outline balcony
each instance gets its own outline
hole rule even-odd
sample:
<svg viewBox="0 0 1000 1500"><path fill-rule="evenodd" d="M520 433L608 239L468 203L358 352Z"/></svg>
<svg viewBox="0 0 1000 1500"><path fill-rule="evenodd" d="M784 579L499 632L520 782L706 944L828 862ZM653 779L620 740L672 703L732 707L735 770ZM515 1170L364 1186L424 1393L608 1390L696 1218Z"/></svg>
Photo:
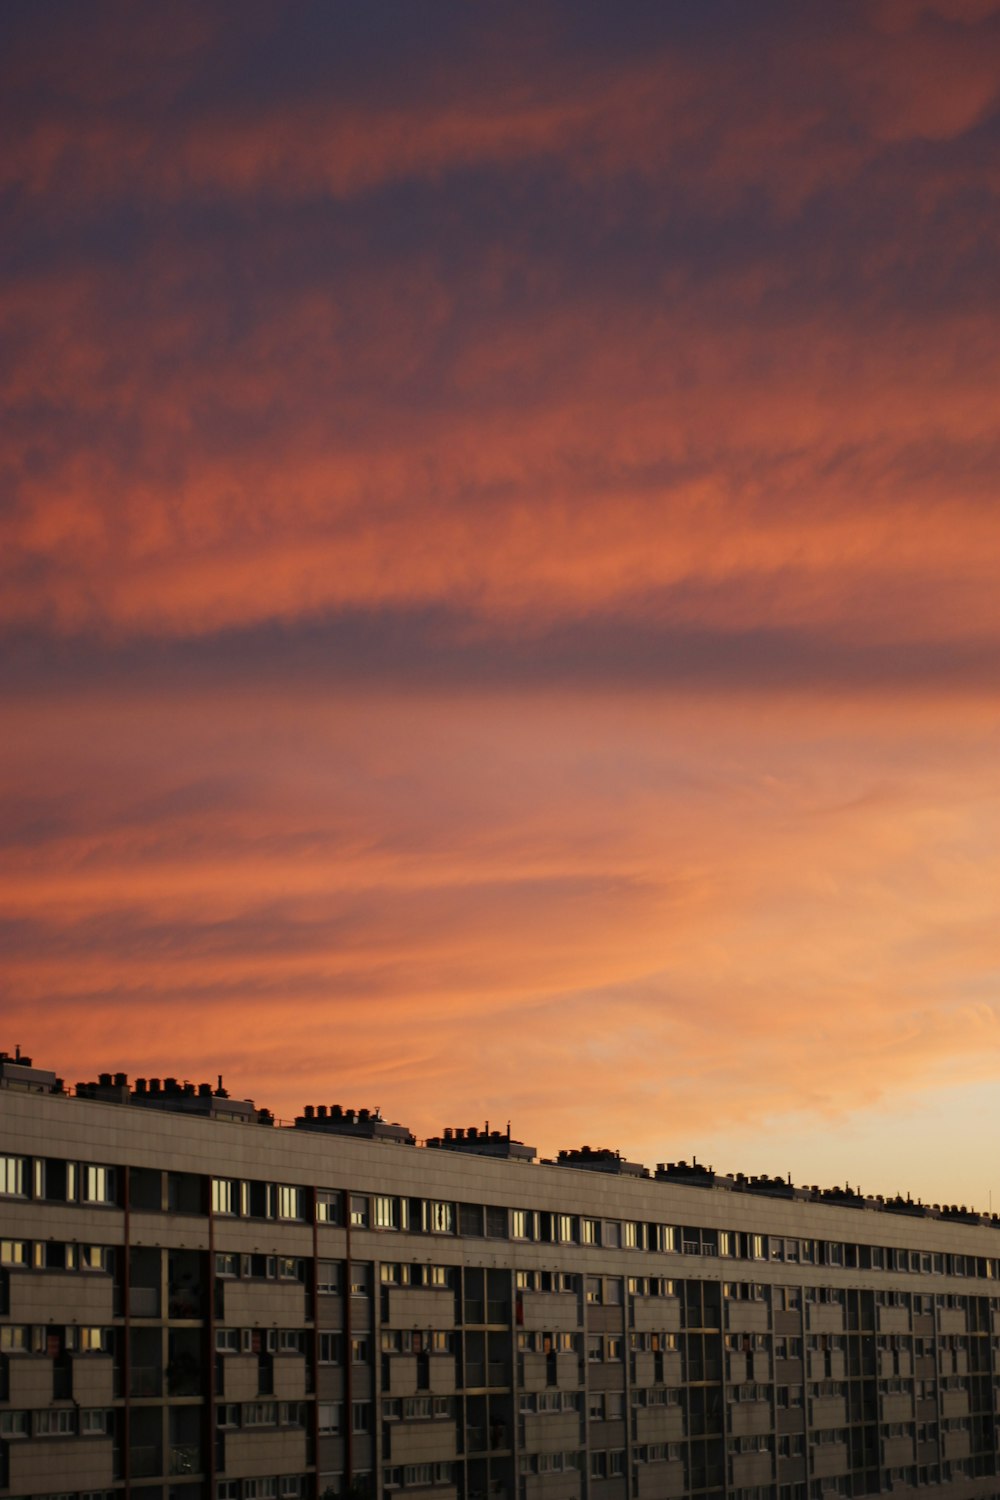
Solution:
<svg viewBox="0 0 1000 1500"><path fill-rule="evenodd" d="M224 1471L227 1478L253 1477L262 1473L293 1473L307 1468L305 1432L301 1429L263 1429L258 1431L248 1430L224 1433Z"/></svg>
<svg viewBox="0 0 1000 1500"><path fill-rule="evenodd" d="M549 1293L525 1291L519 1294L519 1326L528 1331L572 1332L580 1328L580 1311L578 1299L574 1293Z"/></svg>
<svg viewBox="0 0 1000 1500"><path fill-rule="evenodd" d="M771 1485L773 1478L773 1459L768 1451L735 1455L732 1460L733 1483L736 1488L744 1488Z"/></svg>
<svg viewBox="0 0 1000 1500"><path fill-rule="evenodd" d="M455 1293L451 1288L415 1287L392 1287L386 1289L386 1311L383 1321L387 1326L398 1328L432 1328L438 1330L449 1330L455 1328ZM481 1310L483 1304L476 1304Z"/></svg>
<svg viewBox="0 0 1000 1500"><path fill-rule="evenodd" d="M98 1353L84 1353L70 1355L72 1399L78 1404L87 1407L106 1406L115 1398L115 1366L111 1355Z"/></svg>
<svg viewBox="0 0 1000 1500"><path fill-rule="evenodd" d="M845 1326L843 1305L837 1303L810 1303L807 1308L807 1325L810 1332L817 1333L843 1333Z"/></svg>
<svg viewBox="0 0 1000 1500"><path fill-rule="evenodd" d="M9 1278L9 1315L14 1320L27 1323L42 1323L103 1325L111 1322L114 1315L114 1279L105 1273L47 1271L19 1272Z"/></svg>
<svg viewBox="0 0 1000 1500"><path fill-rule="evenodd" d="M769 1432L772 1428L771 1408L769 1401L755 1401L751 1402L738 1402L731 1405L729 1413L729 1425L731 1434L735 1436L758 1435ZM765 1481L747 1480L748 1484L762 1483Z"/></svg>
<svg viewBox="0 0 1000 1500"><path fill-rule="evenodd" d="M636 1492L636 1500L681 1500L685 1493L684 1465L680 1460L639 1466Z"/></svg>
<svg viewBox="0 0 1000 1500"><path fill-rule="evenodd" d="M7 1445L7 1484L11 1495L33 1495L61 1491L68 1482L76 1489L105 1489L114 1482L114 1459L113 1444L110 1438L60 1438L50 1441L18 1441Z"/></svg>
<svg viewBox="0 0 1000 1500"><path fill-rule="evenodd" d="M768 1332L768 1308L766 1303L747 1300L729 1300L726 1305L727 1311L726 1326L730 1331L738 1333Z"/></svg>
<svg viewBox="0 0 1000 1500"><path fill-rule="evenodd" d="M677 1332L681 1327L680 1306L679 1298L673 1297L651 1297L635 1296L633 1304L632 1328L637 1331Z"/></svg>
<svg viewBox="0 0 1000 1500"><path fill-rule="evenodd" d="M29 1409L49 1406L54 1397L54 1362L45 1355L18 1355L7 1356L4 1361L6 1398L11 1406Z"/></svg>

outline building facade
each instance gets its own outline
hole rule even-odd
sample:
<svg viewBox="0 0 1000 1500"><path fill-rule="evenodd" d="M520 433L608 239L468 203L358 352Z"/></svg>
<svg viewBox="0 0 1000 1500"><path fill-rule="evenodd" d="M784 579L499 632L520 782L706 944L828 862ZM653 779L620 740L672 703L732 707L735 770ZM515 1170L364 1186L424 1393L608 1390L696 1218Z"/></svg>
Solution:
<svg viewBox="0 0 1000 1500"><path fill-rule="evenodd" d="M1000 1225L969 1213L739 1178L679 1164L649 1172L608 1152L572 1151L547 1164L505 1133L455 1130L424 1146L377 1114L319 1106L288 1126L217 1088L108 1075L68 1091L53 1074L0 1054L0 1495L72 1500L299 1500L340 1496L441 1500L665 1500L689 1495L767 1500L919 1493L973 1500L1000 1498Z"/></svg>

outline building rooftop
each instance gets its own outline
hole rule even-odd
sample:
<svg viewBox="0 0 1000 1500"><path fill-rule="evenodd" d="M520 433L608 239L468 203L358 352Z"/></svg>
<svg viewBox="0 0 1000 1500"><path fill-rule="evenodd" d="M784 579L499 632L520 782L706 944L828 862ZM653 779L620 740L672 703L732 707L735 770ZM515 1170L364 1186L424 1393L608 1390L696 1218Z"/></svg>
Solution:
<svg viewBox="0 0 1000 1500"><path fill-rule="evenodd" d="M125 1072L101 1072L95 1081L79 1081L71 1088L53 1071L39 1068L17 1047L14 1052L0 1051L0 1089L54 1095L110 1104L176 1112L197 1117L333 1135L537 1164L536 1149L513 1138L509 1122L506 1130L447 1127L442 1134L420 1142L407 1126L385 1120L378 1108L347 1109L339 1105L306 1105L293 1122L279 1121L269 1109L257 1107L251 1099L231 1099L219 1074L216 1086L169 1077L136 1078L132 1085ZM556 1158L543 1159L541 1165L640 1178L695 1188L827 1204L836 1207L1000 1227L1000 1215L981 1213L965 1205L927 1204L908 1195L869 1195L850 1185L829 1187L793 1185L790 1177L717 1173L713 1167L683 1160L658 1164L655 1173L610 1148L585 1146L560 1150Z"/></svg>

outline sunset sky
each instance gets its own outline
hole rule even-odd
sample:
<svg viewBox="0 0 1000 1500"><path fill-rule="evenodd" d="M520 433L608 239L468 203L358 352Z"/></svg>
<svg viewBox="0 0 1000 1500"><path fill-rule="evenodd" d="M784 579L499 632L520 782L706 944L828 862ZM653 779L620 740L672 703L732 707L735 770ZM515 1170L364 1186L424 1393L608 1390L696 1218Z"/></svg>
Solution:
<svg viewBox="0 0 1000 1500"><path fill-rule="evenodd" d="M290 1117L306 1102L378 1106L422 1135L489 1119L543 1150L606 1144L648 1164L695 1155L717 1166L1000 1207L1000 0L629 0L132 4L7 0L0 9L0 621L1 1037L74 1081L104 1069L215 1080Z"/></svg>

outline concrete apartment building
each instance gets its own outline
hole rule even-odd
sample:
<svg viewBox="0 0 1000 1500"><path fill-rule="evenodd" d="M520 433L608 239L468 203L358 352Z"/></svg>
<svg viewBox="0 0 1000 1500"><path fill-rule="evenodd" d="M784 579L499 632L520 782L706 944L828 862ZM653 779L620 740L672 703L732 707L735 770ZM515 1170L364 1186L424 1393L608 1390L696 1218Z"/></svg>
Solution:
<svg viewBox="0 0 1000 1500"><path fill-rule="evenodd" d="M286 1500L350 1495L426 1500L663 1500L686 1495L776 1500L923 1492L963 1500L1000 1496L1000 1223L964 1212L715 1174L683 1163L649 1172L608 1152L577 1150L550 1164L500 1132L452 1131L425 1146L375 1114L318 1106L287 1127L223 1089L107 1075L71 1090L28 1059L0 1054L0 1495L70 1500Z"/></svg>

